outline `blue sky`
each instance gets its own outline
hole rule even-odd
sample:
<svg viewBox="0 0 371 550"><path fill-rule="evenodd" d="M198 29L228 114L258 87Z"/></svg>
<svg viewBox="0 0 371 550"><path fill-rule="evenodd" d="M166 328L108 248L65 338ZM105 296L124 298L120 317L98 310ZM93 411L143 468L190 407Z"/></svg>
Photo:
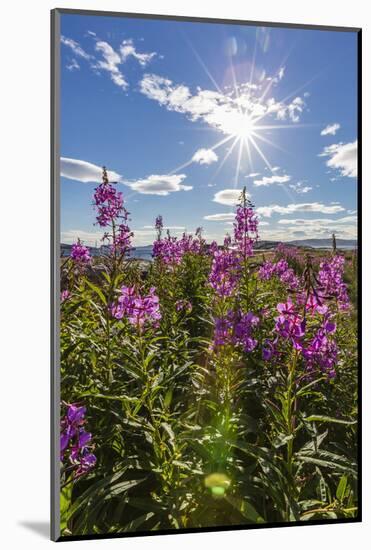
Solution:
<svg viewBox="0 0 371 550"><path fill-rule="evenodd" d="M329 237L333 231L341 238L356 238L357 137L357 37L354 33L156 20L148 20L64 14L61 21L61 241L72 243L79 237L89 245L99 241L102 231L96 226L91 198L100 176L100 167L105 164L123 192L135 235L134 244L143 245L152 243L154 218L160 213L175 236L202 225L207 239L221 241L226 232L231 231L234 205L241 189L246 186L261 220L260 233L263 238L285 240Z"/></svg>

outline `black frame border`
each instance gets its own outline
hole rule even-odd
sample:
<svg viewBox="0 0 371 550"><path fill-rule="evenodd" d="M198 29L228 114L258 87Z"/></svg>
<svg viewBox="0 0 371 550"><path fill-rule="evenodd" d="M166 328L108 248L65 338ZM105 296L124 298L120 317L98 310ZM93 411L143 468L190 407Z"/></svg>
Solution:
<svg viewBox="0 0 371 550"><path fill-rule="evenodd" d="M50 493L51 497L50 516L50 536L53 541L60 542L167 535L229 531L247 531L253 529L263 529L302 526L344 524L362 522L362 162L362 27L343 27L326 25L283 23L189 16L181 16L63 8L51 9L50 60L51 64L50 99L50 152L51 202L50 209L51 217L50 226L51 280L51 308L50 312L51 326L50 340L51 344L51 386L50 390L51 408L51 431L50 435L51 467ZM262 524L235 525L152 531L62 536L60 535L59 482L59 416L60 386L59 335L59 299L60 291L59 268L60 232L60 152L59 141L60 119L60 16L64 14L93 16L190 22L269 27L280 27L296 29L341 32L353 32L357 34L357 130L358 148L357 161L358 165L357 188L357 254L358 258L357 275L357 323L358 351L358 460L358 515L354 518L341 518L325 520L310 520L303 522L295 521L287 523L273 522Z"/></svg>

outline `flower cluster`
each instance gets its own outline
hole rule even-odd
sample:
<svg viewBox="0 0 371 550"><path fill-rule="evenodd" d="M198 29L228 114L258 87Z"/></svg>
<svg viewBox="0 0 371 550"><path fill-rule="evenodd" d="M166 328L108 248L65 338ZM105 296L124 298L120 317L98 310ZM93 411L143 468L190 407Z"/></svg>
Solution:
<svg viewBox="0 0 371 550"><path fill-rule="evenodd" d="M276 335L274 340L266 339L263 346L263 359L267 361L278 355L280 341L289 342L294 350L300 353L304 360L304 366L309 375L319 369L332 379L336 374L335 368L338 354L336 342L328 336L336 332L336 325L331 320L331 315L326 305L322 303L311 293L302 304L303 293L298 303L301 313L289 298L286 303L278 303L277 308L279 315L275 320L274 331ZM306 314L313 316L316 314L320 315L320 326L313 331L308 329Z"/></svg>
<svg viewBox="0 0 371 550"><path fill-rule="evenodd" d="M134 234L126 223L121 223L117 228L115 233L112 238L112 250L117 250L120 254L124 255L128 253L131 247L131 239L134 235Z"/></svg>
<svg viewBox="0 0 371 550"><path fill-rule="evenodd" d="M82 244L80 240L78 238L78 242L72 245L71 254L71 259L79 266L83 266L87 264L91 261L91 257L89 251L89 249L83 245Z"/></svg>
<svg viewBox="0 0 371 550"><path fill-rule="evenodd" d="M234 250L229 250L225 248L214 251L211 269L209 276L209 283L210 285L220 297L224 297L231 296L236 289L240 274L240 261Z"/></svg>
<svg viewBox="0 0 371 550"><path fill-rule="evenodd" d="M280 314L275 320L276 322L274 331L281 337L286 340L290 340L295 350L302 350L302 338L305 334L306 322L304 318L297 312L295 307L290 298L289 297L286 303L279 303L277 306L277 310Z"/></svg>
<svg viewBox="0 0 371 550"><path fill-rule="evenodd" d="M96 465L96 457L91 451L91 443L92 435L84 429L85 420L84 419L86 412L86 407L75 404L68 405L66 414L61 421L60 448L60 458L62 462L67 457L73 468L73 477L77 478L91 470Z"/></svg>
<svg viewBox="0 0 371 550"><path fill-rule="evenodd" d="M243 205L237 207L234 225L234 240L238 250L242 255L244 257L253 256L253 245L258 238L258 220L252 207Z"/></svg>
<svg viewBox="0 0 371 550"><path fill-rule="evenodd" d="M283 283L291 290L298 290L300 282L299 279L292 268L289 267L287 262L285 259L280 259L277 263L266 261L260 268L258 273L261 280L270 280L273 276L277 276L280 280Z"/></svg>
<svg viewBox="0 0 371 550"><path fill-rule="evenodd" d="M184 255L188 253L199 254L201 251L204 244L203 239L198 235L196 239L190 234L184 233L181 239L167 235L167 237L163 239L159 238L153 243L153 257L158 259L167 265L175 265L180 264Z"/></svg>
<svg viewBox="0 0 371 550"><path fill-rule="evenodd" d="M95 189L94 196L94 205L97 211L97 216L96 220L100 227L107 227L112 221L120 216L123 210L123 197L122 193L117 191L115 187L104 178L104 181Z"/></svg>
<svg viewBox="0 0 371 550"><path fill-rule="evenodd" d="M229 344L242 347L243 351L250 352L254 350L258 344L257 340L253 337L253 330L259 323L259 318L251 312L245 313L238 311L229 310L227 314L223 317L215 319L214 335L212 349Z"/></svg>
<svg viewBox="0 0 371 550"><path fill-rule="evenodd" d="M316 332L313 338L303 351L303 356L306 361L306 369L309 374L313 373L317 367L330 378L334 378L336 375L335 367L337 362L338 350L337 344L334 340L329 338L329 335L336 331L336 324L326 321Z"/></svg>
<svg viewBox="0 0 371 550"><path fill-rule="evenodd" d="M345 257L338 255L332 257L330 260L321 262L318 274L318 282L320 295L326 298L335 298L341 308L346 310L349 306L349 299L346 286L343 280Z"/></svg>
<svg viewBox="0 0 371 550"><path fill-rule="evenodd" d="M123 286L121 289L121 294L116 305L115 303L111 308L112 315L117 319L121 319L125 318L140 331L141 331L145 324L156 328L161 318L161 314L159 304L159 298L155 293L156 291L154 287L149 288L149 294L142 296L136 291L135 287L131 287Z"/></svg>

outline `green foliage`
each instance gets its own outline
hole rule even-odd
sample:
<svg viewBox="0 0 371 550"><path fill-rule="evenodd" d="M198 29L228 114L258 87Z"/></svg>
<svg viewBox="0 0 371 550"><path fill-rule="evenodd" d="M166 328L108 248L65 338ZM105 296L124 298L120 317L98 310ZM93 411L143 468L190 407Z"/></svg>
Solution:
<svg viewBox="0 0 371 550"><path fill-rule="evenodd" d="M338 312L337 335L340 352L336 379L330 382L320 372L316 379L306 379L299 355L291 354L281 363L274 365L262 360L260 347L248 354L230 345L218 351L212 349L213 315L227 305L217 303L207 281L211 259L205 254L186 254L180 264L169 270L156 260L144 274L136 262L127 261L113 268L107 259L84 274L75 275L67 262L62 271L62 282L72 295L61 304L61 393L63 402L84 404L87 408L86 419L95 444L96 466L86 475L66 485L61 492L61 531L67 535L187 528L354 517L357 513L357 409L357 337L355 315ZM160 325L138 332L126 321L113 318L109 309L123 284L137 286L144 294L153 285L160 300L162 318ZM241 294L246 310L274 309L278 302L285 300L286 290L278 280L258 281L256 262L248 264ZM273 330L274 321L268 317L261 320L259 331L266 333ZM191 311L177 310L176 303L185 299L193 306ZM293 267L300 272L300 263L296 260Z"/></svg>

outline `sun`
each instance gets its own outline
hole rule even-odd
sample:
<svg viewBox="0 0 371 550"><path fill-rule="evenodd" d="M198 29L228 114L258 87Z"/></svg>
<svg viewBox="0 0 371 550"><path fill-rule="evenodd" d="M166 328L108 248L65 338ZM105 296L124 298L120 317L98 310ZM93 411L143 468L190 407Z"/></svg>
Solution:
<svg viewBox="0 0 371 550"><path fill-rule="evenodd" d="M218 122L220 130L227 136L231 138L243 139L247 139L251 137L256 130L254 119L250 114L239 111L228 111L219 116Z"/></svg>
<svg viewBox="0 0 371 550"><path fill-rule="evenodd" d="M249 139L254 133L256 129L253 118L247 114L240 113L236 118L232 131L231 136L241 139Z"/></svg>

